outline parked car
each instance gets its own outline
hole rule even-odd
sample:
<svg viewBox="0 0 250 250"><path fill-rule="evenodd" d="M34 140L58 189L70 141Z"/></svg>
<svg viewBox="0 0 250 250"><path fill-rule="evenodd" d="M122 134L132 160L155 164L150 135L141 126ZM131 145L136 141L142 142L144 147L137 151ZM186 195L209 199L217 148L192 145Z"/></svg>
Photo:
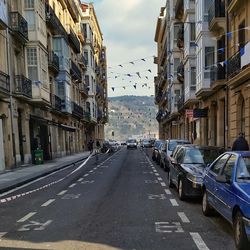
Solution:
<svg viewBox="0 0 250 250"><path fill-rule="evenodd" d="M152 160L155 161L157 160L158 152L159 154L159 149L163 141L161 140L156 140L154 143L152 150Z"/></svg>
<svg viewBox="0 0 250 250"><path fill-rule="evenodd" d="M209 216L214 208L219 213L231 223L233 227L236 249L250 249L250 151L246 152L226 152L213 162L205 172L203 188L202 210L204 215Z"/></svg>
<svg viewBox="0 0 250 250"><path fill-rule="evenodd" d="M141 146L144 148L150 148L152 145L149 139L143 139L141 142Z"/></svg>
<svg viewBox="0 0 250 250"><path fill-rule="evenodd" d="M169 171L170 157L172 154L177 145L190 144L191 144L188 140L176 139L170 139L163 143L161 152L160 162L160 166L165 169L163 170Z"/></svg>
<svg viewBox="0 0 250 250"><path fill-rule="evenodd" d="M175 158L171 158L171 163L170 165L168 179L169 177L169 187L176 186L178 190L179 199L183 200L188 196L193 197L198 196L202 196L202 190L203 178L204 170L207 165L212 163L218 156L224 152L222 148L210 146L183 145L179 149L175 154Z"/></svg>
<svg viewBox="0 0 250 250"><path fill-rule="evenodd" d="M137 143L136 139L131 139L127 140L127 149L129 149L133 148L137 149Z"/></svg>

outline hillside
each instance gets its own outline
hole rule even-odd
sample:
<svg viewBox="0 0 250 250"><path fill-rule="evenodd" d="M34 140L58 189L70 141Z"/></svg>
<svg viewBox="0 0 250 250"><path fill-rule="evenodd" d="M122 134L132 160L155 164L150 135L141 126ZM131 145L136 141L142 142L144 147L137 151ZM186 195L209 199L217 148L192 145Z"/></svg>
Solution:
<svg viewBox="0 0 250 250"><path fill-rule="evenodd" d="M154 97L142 96L121 96L119 97L113 97L109 98L109 122L106 126L105 131L105 135L106 139L113 139L112 135L112 131L114 131L114 139L119 140L125 140L130 137L144 138L145 137L157 137L158 131L158 123L155 118L157 112L157 108L154 103Z"/></svg>

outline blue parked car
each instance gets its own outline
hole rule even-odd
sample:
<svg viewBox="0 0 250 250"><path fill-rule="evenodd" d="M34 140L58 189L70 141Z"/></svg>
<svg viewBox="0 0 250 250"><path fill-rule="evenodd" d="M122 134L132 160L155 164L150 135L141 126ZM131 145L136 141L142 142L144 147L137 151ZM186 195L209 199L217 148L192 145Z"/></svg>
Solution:
<svg viewBox="0 0 250 250"><path fill-rule="evenodd" d="M250 151L246 151L244 152L227 152L223 154L214 161L205 172L203 184L203 189L202 210L204 215L209 216L214 209L232 224L234 232L234 236L237 249L250 249Z"/></svg>

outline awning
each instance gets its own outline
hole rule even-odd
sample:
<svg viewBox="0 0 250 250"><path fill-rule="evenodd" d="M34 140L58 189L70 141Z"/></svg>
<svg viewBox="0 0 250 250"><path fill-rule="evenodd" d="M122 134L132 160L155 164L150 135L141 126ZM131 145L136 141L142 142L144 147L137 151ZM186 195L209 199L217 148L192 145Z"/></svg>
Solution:
<svg viewBox="0 0 250 250"><path fill-rule="evenodd" d="M66 125L62 124L60 124L60 127L65 130L71 132L76 132L74 131L78 130L78 128Z"/></svg>

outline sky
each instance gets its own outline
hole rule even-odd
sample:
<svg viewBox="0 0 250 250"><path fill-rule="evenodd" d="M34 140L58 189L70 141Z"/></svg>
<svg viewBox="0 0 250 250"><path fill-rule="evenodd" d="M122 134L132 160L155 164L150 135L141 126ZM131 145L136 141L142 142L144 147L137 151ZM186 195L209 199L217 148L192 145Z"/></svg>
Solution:
<svg viewBox="0 0 250 250"><path fill-rule="evenodd" d="M104 40L104 44L107 48L108 80L108 97L127 95L154 95L154 77L156 74L157 67L153 62L153 58L156 54L156 43L154 42L154 38L157 20L160 13L160 8L165 5L166 0L96 0L88 1L85 2L93 2L95 10L97 15L98 21L102 31Z"/></svg>

